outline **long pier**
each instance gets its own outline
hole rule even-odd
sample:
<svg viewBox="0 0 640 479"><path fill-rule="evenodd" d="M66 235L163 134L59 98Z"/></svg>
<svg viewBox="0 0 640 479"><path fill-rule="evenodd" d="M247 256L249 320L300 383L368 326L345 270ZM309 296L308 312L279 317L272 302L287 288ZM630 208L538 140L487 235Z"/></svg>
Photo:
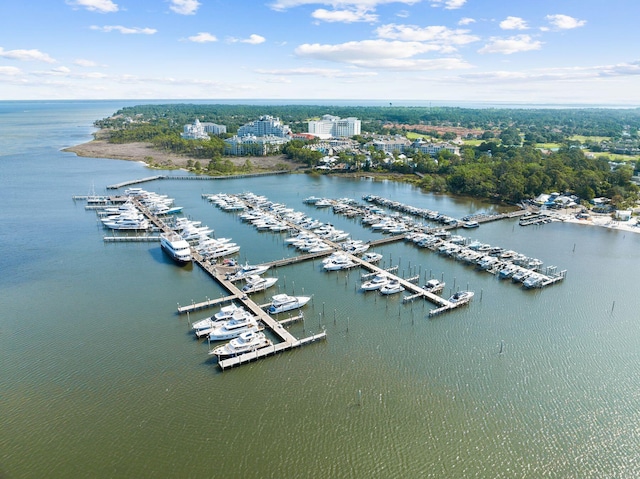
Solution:
<svg viewBox="0 0 640 479"><path fill-rule="evenodd" d="M197 175L189 176L185 175L181 176L159 175L126 181L119 183L107 186L106 189L118 189L127 186L158 180L220 180L245 178L276 175L287 174L291 172L288 170L279 170L275 171L230 175L219 175L215 176L203 175Z"/></svg>

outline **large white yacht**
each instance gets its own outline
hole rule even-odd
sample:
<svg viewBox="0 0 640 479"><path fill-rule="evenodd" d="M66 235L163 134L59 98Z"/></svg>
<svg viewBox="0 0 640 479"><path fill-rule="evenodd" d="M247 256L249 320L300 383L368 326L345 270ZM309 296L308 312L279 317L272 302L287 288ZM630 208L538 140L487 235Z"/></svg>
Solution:
<svg viewBox="0 0 640 479"><path fill-rule="evenodd" d="M311 297L307 296L290 296L286 294L277 294L272 297L272 304L269 306L268 311L271 314L275 314L295 309L301 308L310 301Z"/></svg>
<svg viewBox="0 0 640 479"><path fill-rule="evenodd" d="M231 339L235 338L246 332L256 332L262 329L258 322L257 318L253 316L247 311L243 309L233 313L232 319L217 322L213 325L209 334L209 339L212 341Z"/></svg>
<svg viewBox="0 0 640 479"><path fill-rule="evenodd" d="M384 273L377 273L372 279L365 282L361 285L361 289L368 291L377 290L381 288L388 283L390 279L388 275Z"/></svg>
<svg viewBox="0 0 640 479"><path fill-rule="evenodd" d="M228 357L252 351L269 346L273 343L267 338L263 332L255 332L251 331L243 333L238 337L223 345L215 348L208 353L211 355L215 355L221 358Z"/></svg>
<svg viewBox="0 0 640 479"><path fill-rule="evenodd" d="M162 249L176 262L183 265L191 262L192 260L191 250L188 242L182 238L182 236L176 233L170 232L172 233L162 233L160 236L161 240L160 244Z"/></svg>
<svg viewBox="0 0 640 479"><path fill-rule="evenodd" d="M247 279L246 285L242 288L243 293L249 294L265 290L273 285L277 282L278 278L270 277L265 278L258 275L250 275Z"/></svg>

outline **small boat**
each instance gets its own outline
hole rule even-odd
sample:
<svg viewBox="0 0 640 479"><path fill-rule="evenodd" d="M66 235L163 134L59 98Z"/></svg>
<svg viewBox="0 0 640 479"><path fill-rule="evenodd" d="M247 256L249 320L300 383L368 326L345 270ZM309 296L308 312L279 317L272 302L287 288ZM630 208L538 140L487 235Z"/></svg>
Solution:
<svg viewBox="0 0 640 479"><path fill-rule="evenodd" d="M391 279L387 284L383 285L380 289L380 294L389 295L399 293L405 290L405 289L400 283L398 279Z"/></svg>
<svg viewBox="0 0 640 479"><path fill-rule="evenodd" d="M242 292L249 294L265 290L273 285L277 282L278 278L269 277L265 278L258 275L250 275L247 279L246 285L242 288Z"/></svg>
<svg viewBox="0 0 640 479"><path fill-rule="evenodd" d="M479 227L479 225L478 221L472 220L468 221L467 221L462 224L463 228L472 229L470 228L475 228Z"/></svg>
<svg viewBox="0 0 640 479"><path fill-rule="evenodd" d="M455 293L449 298L449 302L454 303L465 303L471 300L474 295L474 291L459 291Z"/></svg>
<svg viewBox="0 0 640 479"><path fill-rule="evenodd" d="M271 314L275 314L295 309L301 308L310 301L311 297L307 296L290 296L286 294L277 294L272 297L272 302L267 311Z"/></svg>
<svg viewBox="0 0 640 479"><path fill-rule="evenodd" d="M427 283L422 287L427 291L433 293L438 293L444 290L445 284L445 283L436 279L431 279L427 281Z"/></svg>
<svg viewBox="0 0 640 479"><path fill-rule="evenodd" d="M228 343L224 345L215 348L208 353L211 355L215 355L221 358L228 357L249 352L272 345L272 342L267 338L263 332L257 332L249 331L242 334Z"/></svg>
<svg viewBox="0 0 640 479"><path fill-rule="evenodd" d="M361 289L366 291L377 290L381 288L387 284L390 280L388 276L384 273L379 273L370 280L365 282L361 285Z"/></svg>
<svg viewBox="0 0 640 479"><path fill-rule="evenodd" d="M252 275L261 275L269 269L269 266L259 265L252 265L245 263L246 264L234 273L228 275L226 280L233 281L237 281L248 277Z"/></svg>
<svg viewBox="0 0 640 479"><path fill-rule="evenodd" d="M191 262L192 260L191 250L188 242L183 239L181 235L171 232L173 233L163 233L160 235L161 241L161 247L176 263L183 265Z"/></svg>
<svg viewBox="0 0 640 479"><path fill-rule="evenodd" d="M383 255L379 253L373 252L366 252L361 258L363 260L373 264L379 262L383 257Z"/></svg>
<svg viewBox="0 0 640 479"><path fill-rule="evenodd" d="M356 266L357 265L351 258L346 255L341 255L343 256L336 257L329 261L323 264L323 269L327 271L335 271L344 269L348 269Z"/></svg>

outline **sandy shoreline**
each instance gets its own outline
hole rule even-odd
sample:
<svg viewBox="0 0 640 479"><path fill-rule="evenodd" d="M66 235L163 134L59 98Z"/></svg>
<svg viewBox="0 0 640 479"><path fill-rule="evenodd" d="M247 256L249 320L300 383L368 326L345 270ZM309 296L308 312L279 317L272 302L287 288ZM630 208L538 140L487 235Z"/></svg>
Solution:
<svg viewBox="0 0 640 479"><path fill-rule="evenodd" d="M557 221L590 226L594 226L634 233L640 233L640 228L635 217L632 218L628 221L615 220L608 214L598 214L590 213L589 218L583 219L576 218L577 209L576 211L568 211L564 210L560 212L542 211L542 213Z"/></svg>
<svg viewBox="0 0 640 479"><path fill-rule="evenodd" d="M205 168L209 160L192 158L154 148L152 144L143 142L138 142L119 144L112 144L98 136L95 140L63 149L62 151L74 153L80 157L103 158L130 161L140 161L152 167L167 168L186 168L189 161L195 162L199 161ZM298 169L302 165L294 163L287 159L285 155L262 157L227 157L234 165L239 167L249 160L257 171L269 171L283 165L290 169Z"/></svg>

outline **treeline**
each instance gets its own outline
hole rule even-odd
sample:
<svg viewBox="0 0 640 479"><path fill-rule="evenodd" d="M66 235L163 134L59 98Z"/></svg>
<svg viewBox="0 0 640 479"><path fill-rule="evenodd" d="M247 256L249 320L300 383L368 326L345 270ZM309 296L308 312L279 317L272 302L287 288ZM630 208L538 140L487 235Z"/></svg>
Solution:
<svg viewBox="0 0 640 479"><path fill-rule="evenodd" d="M537 141L561 141L573 135L619 137L626 130L634 134L640 129L640 109L599 109L595 108L573 109L473 109L450 107L399 107L296 105L231 105L209 104L150 104L123 108L112 117L97 121L96 126L123 128L127 118L152 124L161 124L180 132L184 125L191 123L196 119L226 125L228 133L235 133L239 126L266 114L278 117L296 132L306 132L307 120L329 114L341 117L358 117L362 122L363 132L386 132L390 123L412 125L453 126L486 130L502 130L513 126Z"/></svg>

